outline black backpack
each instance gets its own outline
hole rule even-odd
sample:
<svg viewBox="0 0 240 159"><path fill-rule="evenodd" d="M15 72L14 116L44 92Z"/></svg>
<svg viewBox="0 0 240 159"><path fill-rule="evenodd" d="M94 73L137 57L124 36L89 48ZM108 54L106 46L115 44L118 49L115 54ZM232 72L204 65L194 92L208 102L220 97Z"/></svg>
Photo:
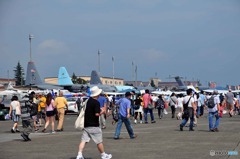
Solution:
<svg viewBox="0 0 240 159"><path fill-rule="evenodd" d="M213 95L207 100L207 104L208 108L212 109L213 108L215 107L214 96Z"/></svg>
<svg viewBox="0 0 240 159"><path fill-rule="evenodd" d="M162 110L164 107L164 101L160 99L158 99L157 102L156 107L157 109L161 108Z"/></svg>

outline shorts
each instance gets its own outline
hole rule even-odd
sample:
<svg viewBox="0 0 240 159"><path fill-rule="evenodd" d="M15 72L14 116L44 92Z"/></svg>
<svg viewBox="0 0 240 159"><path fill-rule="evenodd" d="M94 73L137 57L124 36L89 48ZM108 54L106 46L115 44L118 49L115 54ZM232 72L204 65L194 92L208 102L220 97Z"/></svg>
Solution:
<svg viewBox="0 0 240 159"><path fill-rule="evenodd" d="M19 122L20 118L20 116L18 115L16 115L16 111L14 109L12 112L12 118L13 122Z"/></svg>
<svg viewBox="0 0 240 159"><path fill-rule="evenodd" d="M91 138L97 145L101 143L102 143L103 139L102 141L102 131L100 127L87 127L83 129L82 139L81 140L85 142L89 142Z"/></svg>
<svg viewBox="0 0 240 159"><path fill-rule="evenodd" d="M54 116L54 111L46 111L46 116L49 117Z"/></svg>
<svg viewBox="0 0 240 159"><path fill-rule="evenodd" d="M234 104L226 103L227 109L232 110L234 108Z"/></svg>

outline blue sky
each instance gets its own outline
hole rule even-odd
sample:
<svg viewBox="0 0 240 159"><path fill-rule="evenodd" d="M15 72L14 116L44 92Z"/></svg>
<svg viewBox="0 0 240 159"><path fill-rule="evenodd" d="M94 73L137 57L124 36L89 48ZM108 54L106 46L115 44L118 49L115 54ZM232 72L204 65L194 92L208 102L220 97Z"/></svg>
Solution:
<svg viewBox="0 0 240 159"><path fill-rule="evenodd" d="M77 75L90 75L92 70L98 70L98 49L101 49L101 58L100 69L101 75L111 77L112 75L112 56L114 56L115 62L115 77L123 78L126 80L132 80L132 61L137 67L137 80L147 81L151 77L157 77L164 81L169 81L169 75L173 76L180 75L188 80L199 79L204 86L209 81L215 81L219 85L225 86L226 84L239 85L240 76L238 72L240 53L240 0L120 0L116 1L110 0L43 0L39 1L35 0L0 0L0 53L1 57L0 70L0 78L7 78L7 73L9 69L10 78L14 77L13 70L19 60L26 72L27 63L29 60L29 41L28 36L31 32L34 36L32 40L32 57L42 78L47 77L56 77L60 66L65 66L71 76L73 72Z"/></svg>

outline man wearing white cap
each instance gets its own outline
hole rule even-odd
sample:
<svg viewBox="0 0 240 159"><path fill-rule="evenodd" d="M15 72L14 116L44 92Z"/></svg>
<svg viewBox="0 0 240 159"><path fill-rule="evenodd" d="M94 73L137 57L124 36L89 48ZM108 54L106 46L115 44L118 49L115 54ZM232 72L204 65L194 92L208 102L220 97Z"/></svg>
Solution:
<svg viewBox="0 0 240 159"><path fill-rule="evenodd" d="M100 89L96 86L95 86L90 89L91 93L90 97L87 102L86 107L84 119L84 127L81 141L79 145L79 150L78 155L76 159L84 159L82 153L86 143L88 143L90 140L91 138L97 145L97 147L99 151L101 154L101 159L108 159L112 158L112 155L110 154L106 154L104 151L103 141L102 136L102 131L100 127L99 126L99 116L101 115L100 110L100 104L97 99L102 91L102 89Z"/></svg>

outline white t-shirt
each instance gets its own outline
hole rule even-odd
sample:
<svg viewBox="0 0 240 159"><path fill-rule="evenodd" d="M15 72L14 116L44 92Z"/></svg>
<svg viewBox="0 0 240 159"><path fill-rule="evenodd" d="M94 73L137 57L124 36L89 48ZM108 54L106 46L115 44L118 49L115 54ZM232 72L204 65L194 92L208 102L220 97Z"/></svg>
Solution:
<svg viewBox="0 0 240 159"><path fill-rule="evenodd" d="M19 104L19 101L12 101L11 104L13 110L16 110L16 108Z"/></svg>
<svg viewBox="0 0 240 159"><path fill-rule="evenodd" d="M193 97L191 96L186 96L183 98L183 102L184 104L188 102L189 98L191 97L191 98L188 104L189 105L187 106L192 108L192 103L196 102L195 101Z"/></svg>

